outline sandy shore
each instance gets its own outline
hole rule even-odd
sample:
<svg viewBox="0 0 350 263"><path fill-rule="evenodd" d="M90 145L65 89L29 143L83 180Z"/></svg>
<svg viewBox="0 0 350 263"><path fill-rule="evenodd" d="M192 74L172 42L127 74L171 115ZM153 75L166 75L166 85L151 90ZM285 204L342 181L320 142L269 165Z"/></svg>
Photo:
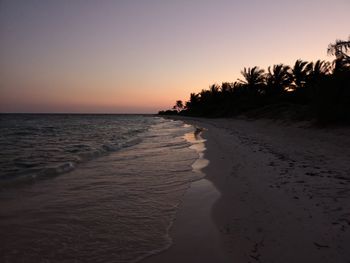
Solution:
<svg viewBox="0 0 350 263"><path fill-rule="evenodd" d="M234 119L184 119L189 123L206 128L203 137L207 139L205 157L211 162L204 170L206 176L203 180L193 183L185 198L171 232L174 243L170 249L158 255L149 258L142 262L302 262L350 262L350 132L349 128L329 129L317 129L301 123L295 124L278 123L267 120L254 121Z"/></svg>

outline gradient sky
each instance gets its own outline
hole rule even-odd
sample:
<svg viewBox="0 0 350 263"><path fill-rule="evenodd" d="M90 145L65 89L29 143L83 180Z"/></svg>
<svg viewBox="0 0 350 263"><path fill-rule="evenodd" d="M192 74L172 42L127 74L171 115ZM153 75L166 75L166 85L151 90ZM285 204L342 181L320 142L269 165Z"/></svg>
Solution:
<svg viewBox="0 0 350 263"><path fill-rule="evenodd" d="M350 0L247 0L243 1L233 0L113 0L86 1L72 0L0 0L0 112L70 112L153 113L171 107L177 99L188 100L190 92L198 92L211 84L226 81L232 82L239 78L242 67L259 66L266 69L268 65L279 63L293 64L299 58L310 61L319 59L332 60L326 53L327 45L337 39L347 39L350 34Z"/></svg>

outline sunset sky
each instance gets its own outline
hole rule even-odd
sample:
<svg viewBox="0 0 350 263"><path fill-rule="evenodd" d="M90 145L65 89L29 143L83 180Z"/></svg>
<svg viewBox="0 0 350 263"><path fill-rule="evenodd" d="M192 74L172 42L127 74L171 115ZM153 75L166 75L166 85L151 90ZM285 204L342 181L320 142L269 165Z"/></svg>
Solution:
<svg viewBox="0 0 350 263"><path fill-rule="evenodd" d="M350 0L252 0L248 1L228 0L102 0L98 1L60 0L0 0L0 112L65 112L152 113L171 107L177 99L188 100L190 92L198 92L211 84L226 81L232 82L239 78L242 67L259 66L266 69L268 65L279 63L293 64L296 59L311 60L323 59L333 60L326 52L328 44L338 39L347 39L350 34Z"/></svg>

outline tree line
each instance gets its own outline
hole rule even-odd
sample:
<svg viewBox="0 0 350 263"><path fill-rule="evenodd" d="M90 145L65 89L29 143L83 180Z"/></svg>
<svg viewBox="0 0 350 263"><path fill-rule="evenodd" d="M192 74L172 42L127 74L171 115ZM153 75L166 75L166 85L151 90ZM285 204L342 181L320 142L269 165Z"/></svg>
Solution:
<svg viewBox="0 0 350 263"><path fill-rule="evenodd" d="M269 66L266 71L256 66L245 68L241 71L242 78L234 82L225 82L220 85L214 84L198 93L191 93L189 100L184 103L180 100L177 101L172 110L160 111L160 115L179 115L205 117L227 117L245 114L249 116L258 117L262 116L267 117L316 120L322 123L335 122L350 122L350 58L348 54L350 49L350 36L348 41L338 40L328 46L328 53L336 57L332 63L325 61L308 62L299 59L292 66L281 64Z"/></svg>

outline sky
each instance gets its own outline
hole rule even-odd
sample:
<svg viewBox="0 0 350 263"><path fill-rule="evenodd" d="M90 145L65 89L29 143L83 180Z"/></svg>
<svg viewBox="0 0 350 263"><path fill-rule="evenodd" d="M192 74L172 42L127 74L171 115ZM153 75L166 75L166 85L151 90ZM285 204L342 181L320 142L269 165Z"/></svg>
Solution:
<svg viewBox="0 0 350 263"><path fill-rule="evenodd" d="M177 99L188 100L191 92L199 92L215 83L232 82L240 78L240 71L245 67L258 66L265 69L270 65L279 63L292 64L298 59L313 61L320 59L332 61L333 57L327 55L327 45L338 39L348 39L350 32L349 0L207 0L50 0L0 0L0 112L140 113L155 113L159 110L171 108Z"/></svg>

